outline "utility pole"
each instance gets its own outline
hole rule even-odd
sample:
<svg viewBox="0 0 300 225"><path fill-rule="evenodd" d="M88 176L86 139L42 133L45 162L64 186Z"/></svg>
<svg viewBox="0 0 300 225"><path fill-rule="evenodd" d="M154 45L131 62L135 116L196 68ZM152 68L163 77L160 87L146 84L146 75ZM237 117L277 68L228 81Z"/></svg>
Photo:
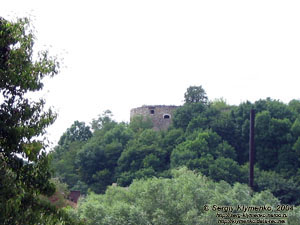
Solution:
<svg viewBox="0 0 300 225"><path fill-rule="evenodd" d="M253 191L254 183L254 160L255 154L254 131L255 115L255 111L252 109L251 108L250 115L250 129L249 146L249 186Z"/></svg>

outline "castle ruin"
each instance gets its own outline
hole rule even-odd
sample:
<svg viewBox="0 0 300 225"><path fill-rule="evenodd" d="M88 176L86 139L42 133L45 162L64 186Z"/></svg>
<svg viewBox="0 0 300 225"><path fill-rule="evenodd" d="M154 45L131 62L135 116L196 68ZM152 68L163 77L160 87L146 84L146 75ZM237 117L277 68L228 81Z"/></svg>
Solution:
<svg viewBox="0 0 300 225"><path fill-rule="evenodd" d="M151 120L153 124L153 129L156 130L166 130L171 125L172 121L172 117L174 112L179 106L175 106L157 105L144 105L144 106L132 109L131 108L130 115L130 120L135 116L139 115L144 117L145 118L149 117Z"/></svg>

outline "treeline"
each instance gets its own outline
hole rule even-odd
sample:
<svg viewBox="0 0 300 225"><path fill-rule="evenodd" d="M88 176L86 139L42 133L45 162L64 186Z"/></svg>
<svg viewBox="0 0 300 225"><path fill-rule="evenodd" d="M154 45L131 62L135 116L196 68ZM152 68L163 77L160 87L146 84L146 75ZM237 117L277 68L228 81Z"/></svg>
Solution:
<svg viewBox="0 0 300 225"><path fill-rule="evenodd" d="M288 206L284 206L283 210L276 210L282 206L279 201L268 191L252 193L246 184L236 183L232 186L223 181L218 182L214 182L206 177L184 168L171 170L172 178L151 178L143 180L136 180L127 188L112 186L108 188L105 194L98 194L90 193L86 198L81 200L76 209L69 208L68 211L72 218L84 220L86 225L137 225L192 225L236 224L238 220L240 223L250 225L258 218L265 221L264 224L275 224L282 220L289 225L299 225L299 207ZM243 206L250 207L257 206L257 208L264 206L272 209L275 211L268 211L264 209L260 211L246 211L246 214L252 214L252 223L248 222L249 218L243 217Z"/></svg>
<svg viewBox="0 0 300 225"><path fill-rule="evenodd" d="M209 101L203 88L193 86L188 88L184 96L186 103L175 111L172 126L166 131L156 131L152 130L151 120L136 116L129 124L123 122L119 123L113 120L110 111L104 112L99 118L92 121L90 127L81 122L75 121L73 125L63 134L51 155L54 175L69 185L69 189L80 190L83 194L90 190L96 193L104 193L108 185L115 183L121 186L128 186L136 179L155 177L171 178L171 169L183 167L199 172L215 181L224 180L230 184L248 182L249 121L250 110L254 109L256 113L255 122L256 161L255 168L255 191L269 190L283 203L299 205L300 201L299 157L300 153L300 100L292 100L288 104L268 98L252 103L248 101L236 106L229 105L222 99Z"/></svg>

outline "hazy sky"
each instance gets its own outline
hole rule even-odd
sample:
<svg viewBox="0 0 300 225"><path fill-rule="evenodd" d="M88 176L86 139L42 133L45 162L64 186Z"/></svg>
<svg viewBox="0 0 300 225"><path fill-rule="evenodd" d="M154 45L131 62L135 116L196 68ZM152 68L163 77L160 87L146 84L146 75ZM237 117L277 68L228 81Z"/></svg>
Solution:
<svg viewBox="0 0 300 225"><path fill-rule="evenodd" d="M35 46L39 49L49 49L52 54L64 59L60 75L46 82L44 97L49 105L53 106L59 114L57 121L49 130L50 140L55 143L66 129L76 120L88 122L109 108L117 121L128 121L130 109L146 104L182 105L185 90L192 85L202 85L210 100L223 97L230 104L238 104L246 100L253 101L268 97L288 102L292 99L299 99L300 69L300 1L254 0L209 0L205 1L151 0L99 0L71 1L55 0L33 1L12 0L1 2L0 15L7 18L30 16L36 31L37 42Z"/></svg>

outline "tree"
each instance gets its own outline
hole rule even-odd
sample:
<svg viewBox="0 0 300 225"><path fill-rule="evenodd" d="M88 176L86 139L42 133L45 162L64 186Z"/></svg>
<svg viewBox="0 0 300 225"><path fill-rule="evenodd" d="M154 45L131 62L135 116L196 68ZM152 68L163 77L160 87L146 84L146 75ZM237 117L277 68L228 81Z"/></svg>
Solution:
<svg viewBox="0 0 300 225"><path fill-rule="evenodd" d="M117 162L120 156L128 141L132 138L133 134L131 130L123 123L117 124L114 122L110 122L116 124L112 126L107 123L106 126L101 128L94 132L93 136L77 153L76 159L77 158L76 162L78 169L80 179L84 182L90 187L93 192L99 193L104 192L107 186L114 182L115 182L114 177L115 170L117 166Z"/></svg>
<svg viewBox="0 0 300 225"><path fill-rule="evenodd" d="M116 122L112 120L112 116L113 116L112 112L109 110L105 110L97 119L93 119L91 125L93 130L95 130L95 131L103 128L105 129L109 129L115 125L116 123Z"/></svg>
<svg viewBox="0 0 300 225"><path fill-rule="evenodd" d="M289 109L296 114L300 114L300 100L292 99L294 100L291 100L288 104Z"/></svg>
<svg viewBox="0 0 300 225"><path fill-rule="evenodd" d="M181 107L175 110L173 118L173 124L175 128L183 128L185 131L191 121L192 120L198 117L207 109L203 104L199 103L195 103L193 104L185 104ZM197 122L197 126L198 124L201 128L206 121L205 118L201 117L199 122L198 120ZM200 120L203 118L204 120L204 121Z"/></svg>
<svg viewBox="0 0 300 225"><path fill-rule="evenodd" d="M256 129L256 141L257 149L256 154L257 162L261 170L268 170L278 168L279 171L280 169L278 166L281 160L280 167L284 167L282 160L290 153L292 153L292 148L288 146L291 136L290 132L292 125L288 118L280 119L272 118L270 111L262 111L256 115L255 127ZM279 155L281 151L284 155Z"/></svg>
<svg viewBox="0 0 300 225"><path fill-rule="evenodd" d="M285 178L281 175L273 171L258 171L255 182L255 187L258 191L267 190L268 190L281 201L282 204L284 204L299 205L300 197L300 188L298 184L291 178L287 179Z"/></svg>
<svg viewBox="0 0 300 225"><path fill-rule="evenodd" d="M72 142L78 141L83 142L81 141L86 141L93 136L89 126L86 126L84 122L74 121L70 128L68 128L66 132L63 134L58 143L61 146L65 145L63 144L68 144Z"/></svg>
<svg viewBox="0 0 300 225"><path fill-rule="evenodd" d="M129 141L126 147L120 156L118 160L117 175L117 183L123 186L126 186L130 184L134 178L141 178L145 177L154 176L166 169L168 165L167 165L166 161L168 161L167 156L167 152L160 147L161 138L158 132L154 131L155 130L146 129L135 139Z"/></svg>
<svg viewBox="0 0 300 225"><path fill-rule="evenodd" d="M85 142L83 142L75 141L70 143L66 145L61 146L59 145L54 148L54 151L49 154L51 158L51 166L52 172L54 177L58 177L59 178L71 188L76 185L79 179L78 170L78 169L76 164L77 154L81 149Z"/></svg>
<svg viewBox="0 0 300 225"><path fill-rule="evenodd" d="M81 149L84 144L93 136L88 125L87 127L84 122L75 121L63 134L60 139L57 146L55 146L54 150L49 154L51 157L51 167L54 177L58 177L71 188L77 184L79 179L78 170L76 163L76 158L77 154Z"/></svg>
<svg viewBox="0 0 300 225"><path fill-rule="evenodd" d="M279 202L269 191L264 191L252 194L248 186L245 184L236 183L232 186L224 181L218 182L214 182L200 174L190 171L185 168L172 171L173 176L171 179L157 178L152 178L145 180L134 180L132 184L127 188L115 186L110 186L104 195L89 194L85 200L79 202L78 208L71 212L76 217L84 219L87 225L95 225L93 224L106 225L114 224L121 225L130 225L134 224L145 225L153 224L157 225L161 224L166 225L170 224L175 225L189 225L193 224L202 225L216 225L221 218L216 216L217 212L212 209L213 205L220 206L231 206L235 209L237 205L264 206L269 206L276 207ZM288 224L296 225L299 220L299 214L295 213L294 215L289 215ZM203 210L206 204L210 210ZM229 212L223 213L225 219ZM291 220L296 222L290 224Z"/></svg>
<svg viewBox="0 0 300 225"><path fill-rule="evenodd" d="M241 170L237 162L233 160L230 158L218 157L209 167L209 177L214 180L217 181L224 180L229 183L232 184L240 180L241 174L242 176Z"/></svg>
<svg viewBox="0 0 300 225"><path fill-rule="evenodd" d="M205 156L210 155L215 159L221 157L235 159L236 155L235 151L226 141L222 141L221 137L210 130L204 131L196 132L187 140L183 142L176 146L172 152L171 157L171 164L173 168L184 165L187 165L188 162ZM195 169L194 167L190 169ZM193 136L197 136L194 138Z"/></svg>
<svg viewBox="0 0 300 225"><path fill-rule="evenodd" d="M14 23L0 18L0 93L2 97L0 101L0 174L0 223L5 225L8 224L51 224L57 223L63 220L62 214L53 207L49 205L42 203L39 198L39 194L49 195L53 193L55 189L54 185L50 183L50 174L48 164L48 159L45 153L45 144L39 137L45 133L45 128L54 122L56 115L51 109L44 111L45 100L41 99L37 101L32 101L27 97L26 93L40 91L43 87L43 78L47 77L51 77L58 73L59 65L55 58L51 58L47 51L40 52L35 60L33 60L33 47L35 39L33 33L30 29L30 23L28 19L17 19Z"/></svg>
<svg viewBox="0 0 300 225"><path fill-rule="evenodd" d="M190 86L187 90L185 94L184 95L185 103L200 103L207 104L208 99L205 90L201 87L203 86Z"/></svg>
<svg viewBox="0 0 300 225"><path fill-rule="evenodd" d="M130 128L136 133L140 133L146 129L150 129L153 128L153 123L150 117L145 117L141 115L137 115L133 117L130 122Z"/></svg>
<svg viewBox="0 0 300 225"><path fill-rule="evenodd" d="M299 137L300 135L300 118L297 118L294 122L291 128L291 130L292 134L296 137Z"/></svg>

